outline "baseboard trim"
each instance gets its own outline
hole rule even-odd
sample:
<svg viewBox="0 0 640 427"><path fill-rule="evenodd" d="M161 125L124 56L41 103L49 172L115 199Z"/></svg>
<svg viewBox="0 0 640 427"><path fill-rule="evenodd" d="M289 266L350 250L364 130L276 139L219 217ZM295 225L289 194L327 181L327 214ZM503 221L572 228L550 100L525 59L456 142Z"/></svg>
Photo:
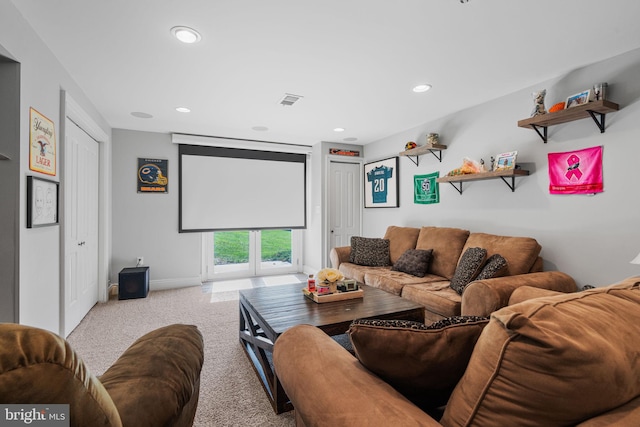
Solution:
<svg viewBox="0 0 640 427"><path fill-rule="evenodd" d="M154 291L165 290L188 287L197 286L203 285L199 277L191 277L189 278L163 279L157 280L150 280L149 285L150 291Z"/></svg>

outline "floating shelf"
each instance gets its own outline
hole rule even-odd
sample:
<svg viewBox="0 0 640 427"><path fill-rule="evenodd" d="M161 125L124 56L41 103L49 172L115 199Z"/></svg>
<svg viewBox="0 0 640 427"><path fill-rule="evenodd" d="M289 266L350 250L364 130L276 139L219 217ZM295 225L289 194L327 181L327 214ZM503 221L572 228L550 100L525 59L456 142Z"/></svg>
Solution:
<svg viewBox="0 0 640 427"><path fill-rule="evenodd" d="M529 171L521 169L511 169L509 170L504 170L485 172L481 173L452 176L447 176L435 179L438 183L448 182L462 195L462 182L483 180L500 178L514 193L515 189L515 176L525 176L529 175ZM507 178L511 178L511 183L508 182ZM459 183L459 188L455 185Z"/></svg>
<svg viewBox="0 0 640 427"><path fill-rule="evenodd" d="M408 150L399 153L400 156L407 156L417 167L419 164L419 156L430 152L441 162L442 160L442 155L441 151L446 149L448 147L446 145L438 144L428 144L421 146Z"/></svg>
<svg viewBox="0 0 640 427"><path fill-rule="evenodd" d="M619 110L619 105L613 102L606 100L598 100L585 104L554 112L536 116L518 121L518 127L534 129L542 139L545 144L548 141L547 128L549 126L560 124L591 117L599 128L601 133L605 133L605 118L607 113L614 112Z"/></svg>

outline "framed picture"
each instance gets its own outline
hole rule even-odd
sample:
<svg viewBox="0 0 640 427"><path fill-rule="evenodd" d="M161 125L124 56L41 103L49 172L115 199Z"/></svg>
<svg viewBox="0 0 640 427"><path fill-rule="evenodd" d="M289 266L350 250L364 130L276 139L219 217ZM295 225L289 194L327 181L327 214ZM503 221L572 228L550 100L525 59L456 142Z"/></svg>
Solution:
<svg viewBox="0 0 640 427"><path fill-rule="evenodd" d="M31 228L54 225L58 224L58 182L33 176L27 176L27 228Z"/></svg>
<svg viewBox="0 0 640 427"><path fill-rule="evenodd" d="M501 153L496 156L495 162L494 171L515 169L517 152L518 151L513 151L509 152Z"/></svg>
<svg viewBox="0 0 640 427"><path fill-rule="evenodd" d="M364 165L364 180L365 208L388 207L399 207L398 192L399 194L398 169L398 157L392 157L390 158L368 163Z"/></svg>
<svg viewBox="0 0 640 427"><path fill-rule="evenodd" d="M138 158L137 179L137 193L168 193L168 160L164 159Z"/></svg>
<svg viewBox="0 0 640 427"><path fill-rule="evenodd" d="M29 166L30 170L53 176L56 176L56 144L54 123L46 117L33 108L30 108L29 121Z"/></svg>
<svg viewBox="0 0 640 427"><path fill-rule="evenodd" d="M585 104L589 102L590 94L591 90L586 90L579 93L568 97L565 104L565 109Z"/></svg>

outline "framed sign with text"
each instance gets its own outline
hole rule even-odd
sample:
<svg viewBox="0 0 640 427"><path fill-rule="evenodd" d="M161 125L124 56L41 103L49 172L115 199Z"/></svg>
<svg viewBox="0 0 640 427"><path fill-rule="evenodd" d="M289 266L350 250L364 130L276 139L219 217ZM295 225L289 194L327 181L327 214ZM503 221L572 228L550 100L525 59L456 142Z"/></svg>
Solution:
<svg viewBox="0 0 640 427"><path fill-rule="evenodd" d="M56 176L56 144L54 123L46 117L33 108L30 108L30 115L29 123L30 127L29 138L30 143L29 150L29 166L30 170L53 176Z"/></svg>
<svg viewBox="0 0 640 427"><path fill-rule="evenodd" d="M138 158L137 183L137 189L138 193L168 193L168 160L164 159Z"/></svg>

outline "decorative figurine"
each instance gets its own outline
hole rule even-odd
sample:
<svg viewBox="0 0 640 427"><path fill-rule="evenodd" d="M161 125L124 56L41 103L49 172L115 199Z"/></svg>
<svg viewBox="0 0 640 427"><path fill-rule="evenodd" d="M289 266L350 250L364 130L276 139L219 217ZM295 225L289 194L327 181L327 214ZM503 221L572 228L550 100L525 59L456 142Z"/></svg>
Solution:
<svg viewBox="0 0 640 427"><path fill-rule="evenodd" d="M490 172L491 171L495 170L494 169L495 157L491 156L490 160L491 164Z"/></svg>
<svg viewBox="0 0 640 427"><path fill-rule="evenodd" d="M436 133L429 133L427 137L427 143L431 145L434 145L439 143L439 135Z"/></svg>
<svg viewBox="0 0 640 427"><path fill-rule="evenodd" d="M411 141L409 142L407 142L405 146L405 150L409 150L417 147L417 144L415 142Z"/></svg>
<svg viewBox="0 0 640 427"><path fill-rule="evenodd" d="M539 115L547 114L544 104L544 100L546 93L546 89L544 89L539 91L531 93L534 99L534 107L532 111L531 116L532 117Z"/></svg>

